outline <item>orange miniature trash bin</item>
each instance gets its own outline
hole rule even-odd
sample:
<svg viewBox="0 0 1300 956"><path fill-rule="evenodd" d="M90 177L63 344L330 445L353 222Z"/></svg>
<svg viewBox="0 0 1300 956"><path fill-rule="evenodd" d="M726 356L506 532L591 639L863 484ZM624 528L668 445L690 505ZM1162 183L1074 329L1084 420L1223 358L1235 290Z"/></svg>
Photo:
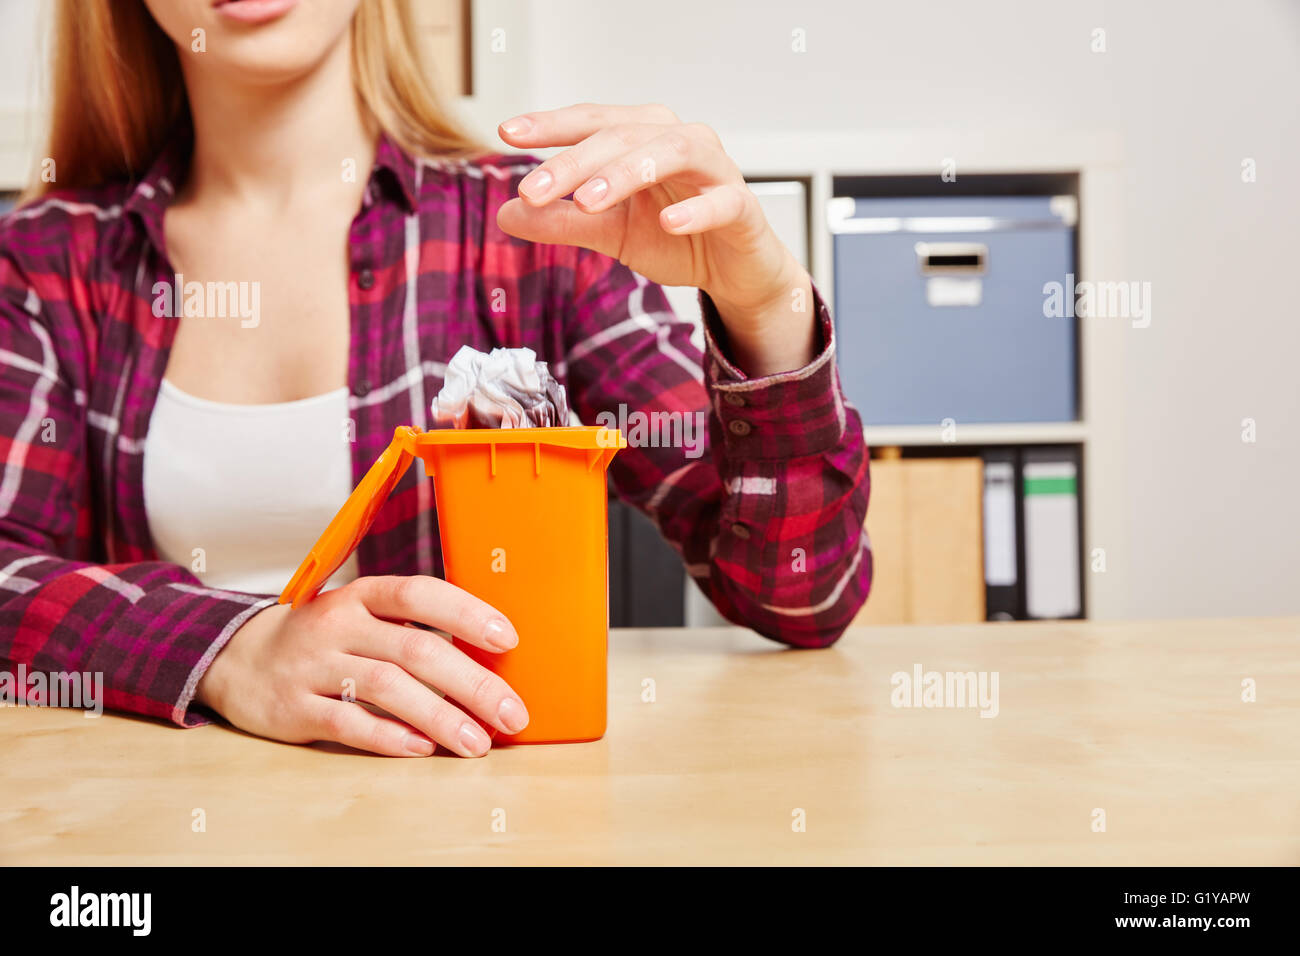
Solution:
<svg viewBox="0 0 1300 956"><path fill-rule="evenodd" d="M530 724L518 735L498 735L496 740L511 743L554 743L599 740L606 728L608 613L608 532L605 469L626 440L617 430L597 427L421 430L399 426L393 440L360 483L281 594L279 602L297 605L312 599L366 533L381 505L415 456L421 458L433 479L446 579L501 611L515 626L520 642L513 650L497 655L456 640L466 653L503 677L522 698L529 711Z"/></svg>

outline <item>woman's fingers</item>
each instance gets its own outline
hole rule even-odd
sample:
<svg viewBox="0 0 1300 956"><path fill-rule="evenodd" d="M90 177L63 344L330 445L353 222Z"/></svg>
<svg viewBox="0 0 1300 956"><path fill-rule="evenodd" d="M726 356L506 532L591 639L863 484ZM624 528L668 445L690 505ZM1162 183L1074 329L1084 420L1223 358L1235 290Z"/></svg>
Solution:
<svg viewBox="0 0 1300 956"><path fill-rule="evenodd" d="M756 213L757 202L745 184L728 184L716 187L660 210L660 224L667 231L675 235L690 235L723 228L740 222Z"/></svg>
<svg viewBox="0 0 1300 956"><path fill-rule="evenodd" d="M650 186L675 178L699 187L741 181L742 175L727 154L713 129L702 124L679 124L669 127L642 124L604 128L576 145L547 160L526 175L519 185L520 198L537 208L571 193L578 206L586 212L599 212Z"/></svg>
<svg viewBox="0 0 1300 956"><path fill-rule="evenodd" d="M498 131L504 141L518 148L539 148L573 145L609 126L633 124L672 125L680 122L672 110L660 104L649 104L633 106L583 103L555 110L531 112L513 118L501 124Z"/></svg>
<svg viewBox="0 0 1300 956"><path fill-rule="evenodd" d="M390 661L348 656L343 659L332 683L336 688L346 681L354 682L356 699L376 705L394 717L450 750L464 757L483 756L490 748L490 738L478 724L456 706L442 699L401 667Z"/></svg>
<svg viewBox="0 0 1300 956"><path fill-rule="evenodd" d="M663 133L665 127L651 124L626 124L597 130L587 138L541 163L521 180L518 194L528 203L538 206L567 195L586 182L601 167L655 139Z"/></svg>
<svg viewBox="0 0 1300 956"><path fill-rule="evenodd" d="M525 114L501 125L502 136L517 147L571 146L533 169L519 184L519 199L507 202L498 210L497 224L509 235L535 242L580 246L623 260L631 226L624 201L653 186L673 181L692 188L668 193L670 205L660 211L659 226L670 235L688 236L737 225L757 236L766 220L739 172L712 128L699 123L682 124L668 108L657 105L631 107L581 104L560 110ZM672 203L685 190L699 193ZM562 200L572 192L572 201Z"/></svg>
<svg viewBox="0 0 1300 956"><path fill-rule="evenodd" d="M418 686L430 685L470 710L488 724L507 734L517 733L526 727L529 719L524 703L505 680L438 635L416 628L384 623L378 623L355 636L347 649L355 656L346 658L349 664L361 669L383 662L391 662L416 679ZM358 682L357 696L385 707L398 716L409 720L407 714L391 710L385 702L368 695L364 686ZM424 727L412 719L413 725Z"/></svg>
<svg viewBox="0 0 1300 956"><path fill-rule="evenodd" d="M618 207L598 213L584 213L570 200L563 200L536 207L515 198L509 200L498 209L497 224L507 234L532 242L578 246L617 258L623 243L627 222L626 211Z"/></svg>
<svg viewBox="0 0 1300 956"><path fill-rule="evenodd" d="M371 615L391 621L412 621L446 631L479 648L496 653L507 651L518 645L518 636L512 624L495 608L446 581L428 576L379 576L360 578L345 587L358 597Z"/></svg>
<svg viewBox="0 0 1300 956"><path fill-rule="evenodd" d="M433 754L435 746L432 740L395 720L378 716L353 703L312 695L306 705L305 720L308 735L314 739L338 742L356 749L388 756L429 756Z"/></svg>
<svg viewBox="0 0 1300 956"><path fill-rule="evenodd" d="M476 719L429 688L433 687L465 704L487 727L517 734L528 722L527 708L505 681L438 635L399 622L414 622L446 631L479 648L494 652L506 651L519 642L512 625L491 606L443 580L423 576L364 577L320 598L321 611L331 622L332 646L342 652L326 659L313 680L315 693L331 696L349 692L355 699L376 705L422 735L463 756L481 756L490 749L490 737ZM357 722L330 709L330 720L346 721L333 729L349 738L329 737L353 746L367 734L392 734L391 728ZM403 741L387 737L361 746L386 753L405 752Z"/></svg>
<svg viewBox="0 0 1300 956"><path fill-rule="evenodd" d="M643 143L604 162L598 168L584 167L586 178L574 193L574 201L586 212L598 212L624 200L639 191L674 178L700 188L742 181L742 177L738 169L722 149L721 142L711 128L699 123L672 127ZM555 162L582 147L575 147L554 158Z"/></svg>

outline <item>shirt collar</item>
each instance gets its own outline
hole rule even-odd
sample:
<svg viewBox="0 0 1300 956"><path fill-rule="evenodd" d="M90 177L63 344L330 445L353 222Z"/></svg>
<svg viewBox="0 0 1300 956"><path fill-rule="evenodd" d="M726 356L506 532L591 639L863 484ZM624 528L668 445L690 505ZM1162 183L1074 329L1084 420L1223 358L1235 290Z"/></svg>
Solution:
<svg viewBox="0 0 1300 956"><path fill-rule="evenodd" d="M415 212L418 208L418 183L417 160L404 150L387 132L382 132L378 140L371 177L372 184L383 172L398 188L398 196L404 204L408 212Z"/></svg>
<svg viewBox="0 0 1300 956"><path fill-rule="evenodd" d="M176 185L182 181L187 170L192 149L192 137L186 124L182 124L174 134L168 137L167 142L143 177L137 182L123 206L124 217L133 217L142 227L155 249L165 250L164 220L165 212L175 195Z"/></svg>
<svg viewBox="0 0 1300 956"><path fill-rule="evenodd" d="M192 133L187 121L178 126L143 177L135 185L123 206L124 218L131 215L141 225L155 249L166 250L164 224L165 211L175 196L177 185L183 181L188 170L192 149ZM385 188L384 181L388 183L389 194L402 203L409 213L418 209L418 182L417 161L386 132L382 132L377 142L374 162L363 201L368 205L373 201L373 190Z"/></svg>

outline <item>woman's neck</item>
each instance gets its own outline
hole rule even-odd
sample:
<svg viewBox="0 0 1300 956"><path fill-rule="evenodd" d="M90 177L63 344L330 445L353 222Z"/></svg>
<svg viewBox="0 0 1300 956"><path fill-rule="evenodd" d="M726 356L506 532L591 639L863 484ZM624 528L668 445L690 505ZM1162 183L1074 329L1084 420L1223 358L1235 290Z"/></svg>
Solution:
<svg viewBox="0 0 1300 956"><path fill-rule="evenodd" d="M326 189L331 199L339 199L339 187L344 185L359 199L375 154L375 131L366 124L352 81L350 39L347 33L311 72L279 85L229 83L229 77L218 77L187 64L185 78L194 128L194 148L188 177L182 191L188 200L235 199L273 211L317 201ZM345 176L350 161L355 176Z"/></svg>

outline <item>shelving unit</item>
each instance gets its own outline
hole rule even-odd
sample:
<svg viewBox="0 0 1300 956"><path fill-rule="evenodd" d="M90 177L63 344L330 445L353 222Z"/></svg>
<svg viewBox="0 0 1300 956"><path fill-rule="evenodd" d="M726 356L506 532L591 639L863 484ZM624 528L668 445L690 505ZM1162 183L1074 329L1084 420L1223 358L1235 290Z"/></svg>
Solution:
<svg viewBox="0 0 1300 956"><path fill-rule="evenodd" d="M748 177L756 180L801 179L809 185L811 271L820 291L834 312L832 234L826 213L837 183L854 178L933 177L936 194L942 194L941 172L948 161L955 163L958 188L964 175L996 178L1076 177L1080 223L1077 254L1080 277L1117 278L1125 276L1121 190L1122 137L1114 130L1066 128L1058 130L889 130L859 133L800 131L719 131L727 150ZM864 431L871 447L926 448L996 446L1076 445L1081 449L1082 468L1083 556L1099 546L1107 551L1110 570L1126 551L1127 497L1125 491L1127 437L1120 385L1125 379L1126 322L1106 319L1079 322L1079 420L1055 423L958 424L948 436L941 425L869 426ZM1125 616L1130 601L1120 573L1087 575L1085 615L1101 619Z"/></svg>

